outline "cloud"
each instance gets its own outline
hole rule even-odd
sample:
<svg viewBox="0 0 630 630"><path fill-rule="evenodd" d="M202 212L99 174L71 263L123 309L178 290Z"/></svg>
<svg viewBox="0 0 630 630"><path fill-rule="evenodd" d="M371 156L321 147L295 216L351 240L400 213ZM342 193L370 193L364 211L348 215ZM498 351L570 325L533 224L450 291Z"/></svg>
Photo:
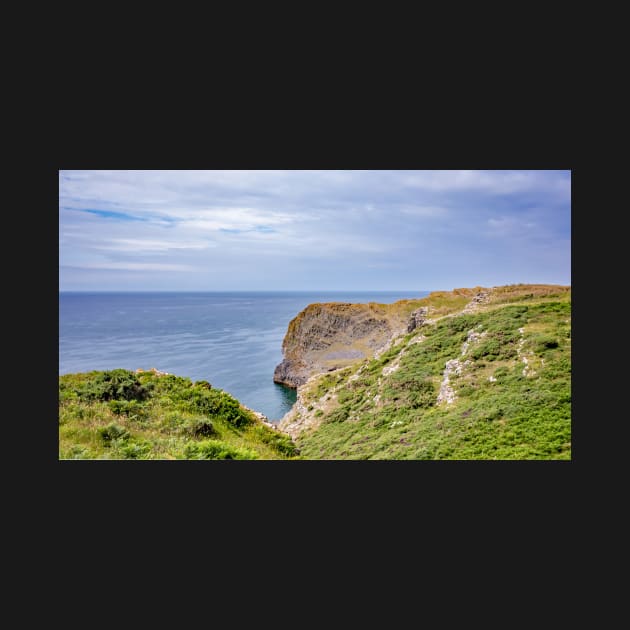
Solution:
<svg viewBox="0 0 630 630"><path fill-rule="evenodd" d="M60 267L84 268L80 281L85 289L90 284L89 270L107 269L120 271L133 270L137 289L142 287L142 272L165 271L165 283L170 282L167 272L198 270L198 288L252 288L253 277L261 288L368 288L442 288L465 285L466 276L475 284L483 284L485 276L497 281L497 269L503 270L506 281L541 275L540 260L551 261L544 275L565 279L570 265L565 245L552 255L553 247L570 241L570 171L313 171L59 171L60 208L59 239ZM60 287L76 288L77 276L61 273ZM537 251L538 260L528 253Z"/></svg>
<svg viewBox="0 0 630 630"><path fill-rule="evenodd" d="M216 243L205 241L177 241L155 240L140 239L120 238L115 238L100 244L95 245L95 249L99 250L129 252L142 252L147 251L156 252L174 250L198 250L216 246Z"/></svg>
<svg viewBox="0 0 630 630"><path fill-rule="evenodd" d="M105 263L84 264L79 266L66 266L70 268L89 270L112 270L135 271L197 271L196 267L189 265L179 264L135 262L127 262L123 261L117 262L114 261Z"/></svg>
<svg viewBox="0 0 630 630"><path fill-rule="evenodd" d="M446 208L438 206L424 206L419 205L415 206L401 207L401 213L412 215L418 217L436 217L445 215L448 211Z"/></svg>

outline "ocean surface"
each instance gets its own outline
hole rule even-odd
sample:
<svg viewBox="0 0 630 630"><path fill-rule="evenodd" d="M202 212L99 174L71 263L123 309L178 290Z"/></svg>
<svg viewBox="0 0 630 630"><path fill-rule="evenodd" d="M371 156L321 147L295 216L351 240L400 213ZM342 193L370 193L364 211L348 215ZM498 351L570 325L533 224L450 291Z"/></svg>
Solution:
<svg viewBox="0 0 630 630"><path fill-rule="evenodd" d="M429 291L402 292L235 292L189 293L83 293L63 292L59 294L59 374L123 368L131 370L153 368L197 380L207 380L215 387L225 390L249 407L263 413L272 421L279 421L295 402L295 391L272 382L274 369L282 359L281 345L290 320L310 303L334 301L360 303L368 302L391 303L401 299L424 297Z"/></svg>

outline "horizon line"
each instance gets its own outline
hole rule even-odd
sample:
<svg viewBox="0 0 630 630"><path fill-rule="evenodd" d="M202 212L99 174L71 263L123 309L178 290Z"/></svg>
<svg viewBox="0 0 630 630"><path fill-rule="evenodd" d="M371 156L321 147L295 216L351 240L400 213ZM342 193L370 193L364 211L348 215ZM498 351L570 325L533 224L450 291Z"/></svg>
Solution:
<svg viewBox="0 0 630 630"><path fill-rule="evenodd" d="M110 290L88 289L60 289L58 293L215 293L222 292L226 293L233 292L244 292L261 293L276 292L307 293L314 292L337 293L363 293L367 292L384 293L417 292L433 291L437 289L328 289L193 289L189 290L175 289L150 289L142 290L114 289Z"/></svg>

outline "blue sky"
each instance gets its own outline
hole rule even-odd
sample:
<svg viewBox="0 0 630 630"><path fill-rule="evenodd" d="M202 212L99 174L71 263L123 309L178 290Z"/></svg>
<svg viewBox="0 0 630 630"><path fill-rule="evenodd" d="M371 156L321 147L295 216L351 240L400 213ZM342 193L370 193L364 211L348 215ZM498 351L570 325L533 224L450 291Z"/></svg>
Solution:
<svg viewBox="0 0 630 630"><path fill-rule="evenodd" d="M228 290L449 290L460 287L491 286L521 282L571 284L571 218L570 171L323 171L156 171L59 171L59 282L61 291Z"/></svg>

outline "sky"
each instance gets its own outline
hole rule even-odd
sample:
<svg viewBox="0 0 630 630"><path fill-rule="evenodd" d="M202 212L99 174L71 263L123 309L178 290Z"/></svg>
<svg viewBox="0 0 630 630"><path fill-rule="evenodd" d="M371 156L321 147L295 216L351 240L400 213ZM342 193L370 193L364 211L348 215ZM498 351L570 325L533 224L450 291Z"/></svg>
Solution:
<svg viewBox="0 0 630 630"><path fill-rule="evenodd" d="M162 291L298 290L417 291L525 283L571 284L571 171L346 170L196 171L63 170L59 172L59 290L64 291Z"/></svg>

